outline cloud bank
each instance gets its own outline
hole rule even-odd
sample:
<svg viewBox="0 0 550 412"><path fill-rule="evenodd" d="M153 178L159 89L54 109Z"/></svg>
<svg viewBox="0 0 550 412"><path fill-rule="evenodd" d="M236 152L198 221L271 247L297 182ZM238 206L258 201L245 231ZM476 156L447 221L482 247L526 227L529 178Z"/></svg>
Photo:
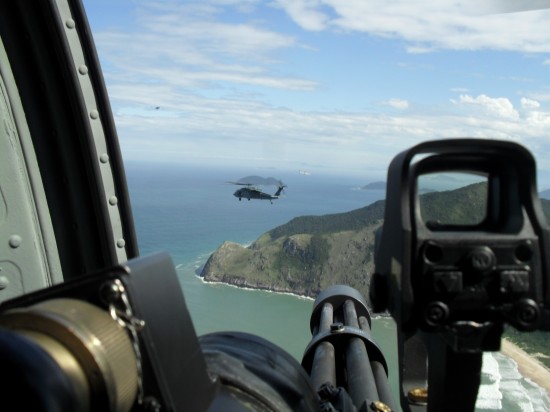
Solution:
<svg viewBox="0 0 550 412"><path fill-rule="evenodd" d="M540 169L550 170L550 87L533 87L527 78L514 94L499 94L476 90L467 83L444 90L451 96L426 102L421 96L401 96L393 91L384 99L363 107L359 105L344 110L347 100L330 100L324 110L306 110L298 104L304 96L314 100L331 87L315 74L324 68L315 63L316 54L321 53L316 39L330 41L335 36L372 40L392 48L403 48L414 55L468 50L475 59L486 51L538 56L539 65L547 70L550 47L550 30L541 30L550 19L549 10L488 14L466 2L383 1L281 0L266 4L254 1L225 0L198 3L156 2L131 2L129 25L107 25L94 32L110 95L124 155L128 160L179 161L234 165L247 161L251 167L272 164L278 167L318 169L327 172L355 174L382 173L395 154L423 140L465 136L516 140L536 152ZM437 89L437 76L454 76L449 72L433 74L433 84L426 84L426 96ZM296 68L305 61L311 64L311 73ZM487 73L471 74L487 79ZM306 54L305 60L293 59ZM400 60L394 67L405 66Z"/></svg>

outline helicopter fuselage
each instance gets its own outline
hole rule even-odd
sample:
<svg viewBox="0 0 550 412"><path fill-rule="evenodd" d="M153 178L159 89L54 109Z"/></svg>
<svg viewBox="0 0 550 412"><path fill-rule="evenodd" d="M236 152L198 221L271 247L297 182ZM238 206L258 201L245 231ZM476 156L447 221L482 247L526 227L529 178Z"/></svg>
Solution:
<svg viewBox="0 0 550 412"><path fill-rule="evenodd" d="M272 195L264 192L254 186L247 184L246 183L246 187L241 188L235 191L233 195L241 201L243 197L249 200L253 199L266 200L270 200L271 204L273 200L278 199L281 193L286 186L281 182L279 186L277 191ZM242 184L241 182L236 184Z"/></svg>
<svg viewBox="0 0 550 412"><path fill-rule="evenodd" d="M278 195L271 195L267 193L261 191L257 189L246 188L242 188L234 191L234 196L241 200L244 198L249 200L253 199L268 200L272 200L280 198Z"/></svg>

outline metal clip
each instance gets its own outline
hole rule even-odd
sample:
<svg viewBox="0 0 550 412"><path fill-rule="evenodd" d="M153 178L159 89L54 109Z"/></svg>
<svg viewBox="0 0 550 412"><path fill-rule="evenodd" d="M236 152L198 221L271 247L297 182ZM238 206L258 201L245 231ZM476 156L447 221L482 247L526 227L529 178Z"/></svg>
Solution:
<svg viewBox="0 0 550 412"><path fill-rule="evenodd" d="M129 332L136 359L137 367L137 378L138 390L137 399L139 404L142 404L145 397L143 386L143 381L142 358L139 343L138 334L145 326L145 321L134 316L127 293L121 279L116 279L103 285L102 290L102 296L108 305L109 312L111 316L118 324Z"/></svg>

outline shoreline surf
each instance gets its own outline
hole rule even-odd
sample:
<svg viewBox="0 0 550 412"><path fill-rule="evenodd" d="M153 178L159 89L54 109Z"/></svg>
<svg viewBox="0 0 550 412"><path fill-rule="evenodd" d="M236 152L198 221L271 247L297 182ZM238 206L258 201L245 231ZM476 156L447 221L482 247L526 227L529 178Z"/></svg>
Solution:
<svg viewBox="0 0 550 412"><path fill-rule="evenodd" d="M195 276L199 278L204 284L219 285L223 285L240 289L240 290L257 291L261 291L278 294L292 296L297 298L309 300L314 301L315 299L311 297L306 295L302 295L290 292L279 291L271 289L265 288L256 288L247 286L247 287L240 286L229 282L213 281L205 280L203 276L195 274Z"/></svg>
<svg viewBox="0 0 550 412"><path fill-rule="evenodd" d="M546 391L546 395L550 396L550 370L547 368L535 357L526 352L515 344L506 339L502 339L501 348L501 353L513 360L516 364L521 375Z"/></svg>

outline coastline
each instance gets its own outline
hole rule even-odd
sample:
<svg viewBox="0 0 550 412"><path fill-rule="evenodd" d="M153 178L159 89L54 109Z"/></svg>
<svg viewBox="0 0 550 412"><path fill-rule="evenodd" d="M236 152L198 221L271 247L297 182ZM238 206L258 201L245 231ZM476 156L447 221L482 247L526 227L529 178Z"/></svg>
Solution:
<svg viewBox="0 0 550 412"><path fill-rule="evenodd" d="M274 289L257 287L245 286L240 286L240 285L228 282L207 280L202 276L196 275L204 284L211 284L215 285L216 284L228 286L244 290L257 291L261 291L291 296L303 299L314 301L316 299L307 295L303 295L286 291L282 291Z"/></svg>
<svg viewBox="0 0 550 412"><path fill-rule="evenodd" d="M512 359L517 363L520 374L534 383L546 391L547 395L550 396L550 370L546 367L534 357L529 354L507 339L502 339L501 344L501 352L506 356Z"/></svg>

